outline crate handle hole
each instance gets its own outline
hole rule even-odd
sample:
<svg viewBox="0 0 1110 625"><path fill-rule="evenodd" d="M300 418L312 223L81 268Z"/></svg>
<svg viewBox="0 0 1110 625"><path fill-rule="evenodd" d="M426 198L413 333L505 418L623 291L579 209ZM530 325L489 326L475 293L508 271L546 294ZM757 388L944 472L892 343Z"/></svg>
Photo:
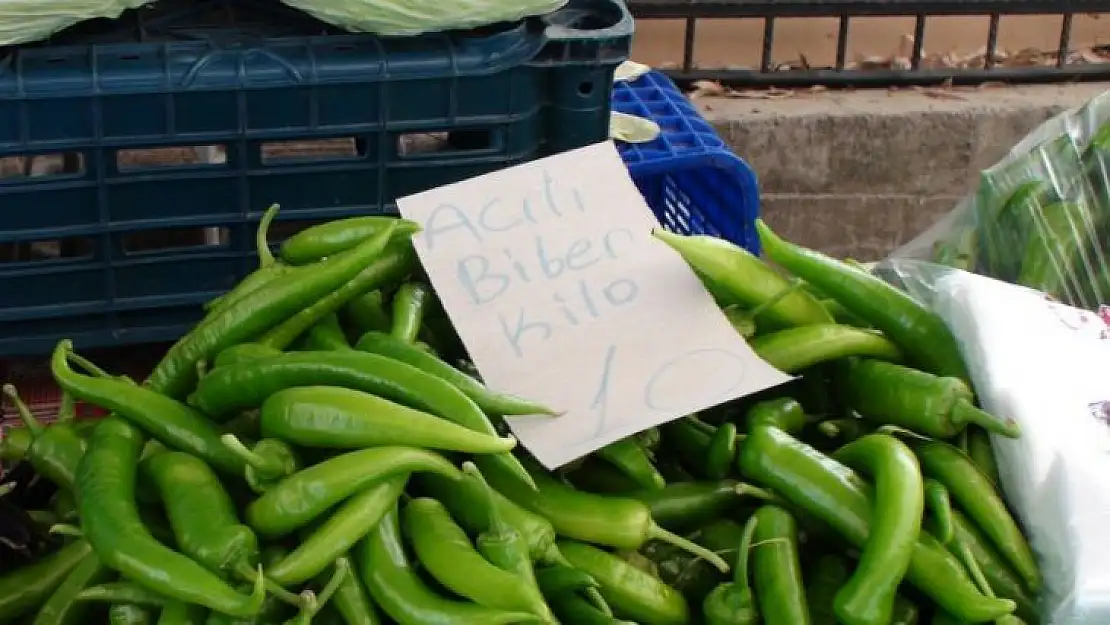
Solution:
<svg viewBox="0 0 1110 625"><path fill-rule="evenodd" d="M266 142L262 143L260 149L260 158L264 166L294 162L309 162L313 163L348 160L365 157L367 153L365 142L353 137L342 137L325 139L312 139Z"/></svg>
<svg viewBox="0 0 1110 625"><path fill-rule="evenodd" d="M0 158L0 183L17 179L21 180L66 177L77 177L86 173L85 160L83 154L76 152L65 152L14 156Z"/></svg>
<svg viewBox="0 0 1110 625"><path fill-rule="evenodd" d="M123 172L186 167L213 167L226 165L228 160L226 147L222 145L200 145L198 146L177 146L153 148L127 148L118 150L116 154L116 164L119 171Z"/></svg>
<svg viewBox="0 0 1110 625"><path fill-rule="evenodd" d="M210 250L214 248L226 248L230 241L229 231L228 227L178 227L132 231L124 233L121 237L122 252L127 255L146 254L171 251L182 251L196 249Z"/></svg>
<svg viewBox="0 0 1110 625"><path fill-rule="evenodd" d="M133 61L140 60L142 56L135 54L125 54L118 57L120 60L129 61Z"/></svg>
<svg viewBox="0 0 1110 625"><path fill-rule="evenodd" d="M591 96L595 90L595 83L592 81L584 81L579 84L577 90L579 95L583 97Z"/></svg>
<svg viewBox="0 0 1110 625"><path fill-rule="evenodd" d="M397 136L397 154L403 157L425 155L432 155L448 153L456 154L460 153L493 150L496 146L496 136L493 129L468 129L443 132L429 132L403 133Z"/></svg>
<svg viewBox="0 0 1110 625"><path fill-rule="evenodd" d="M64 238L16 242L0 244L0 264L9 263L19 263L87 259L93 257L94 241L89 237L68 237Z"/></svg>

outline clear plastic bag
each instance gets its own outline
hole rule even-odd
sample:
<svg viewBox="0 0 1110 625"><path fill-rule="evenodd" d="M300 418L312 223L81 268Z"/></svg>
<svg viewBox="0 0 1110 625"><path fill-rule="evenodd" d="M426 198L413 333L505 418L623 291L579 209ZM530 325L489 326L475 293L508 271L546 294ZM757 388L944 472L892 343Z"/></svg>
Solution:
<svg viewBox="0 0 1110 625"><path fill-rule="evenodd" d="M1006 499L1025 531L1036 554L1045 585L1040 600L1042 620L1029 625L1104 625L1110 622L1110 535L1105 530L1110 508L1110 383L1105 373L1110 366L1110 330L1105 316L1052 301L1038 291L926 262L902 259L888 260L877 265L875 272L925 303L942 317L959 343L981 405L990 413L1015 419L1023 434L1017 440L991 435L991 443Z"/></svg>
<svg viewBox="0 0 1110 625"><path fill-rule="evenodd" d="M916 259L974 272L1044 292L1060 302L1090 310L1110 300L1110 125L1110 91L1079 109L1068 111L1048 120L1019 143L1003 160L981 173L978 188L937 224L895 252L890 257Z"/></svg>
<svg viewBox="0 0 1110 625"><path fill-rule="evenodd" d="M314 0L282 0L285 4L309 14L326 23L353 32L370 33L388 36L414 36L424 33L477 28L501 22L509 22L554 11L566 4L567 0Z"/></svg>
<svg viewBox="0 0 1110 625"><path fill-rule="evenodd" d="M137 8L151 0L0 0L0 47L18 45L42 41L67 28L84 21L101 18L115 19L126 10Z"/></svg>

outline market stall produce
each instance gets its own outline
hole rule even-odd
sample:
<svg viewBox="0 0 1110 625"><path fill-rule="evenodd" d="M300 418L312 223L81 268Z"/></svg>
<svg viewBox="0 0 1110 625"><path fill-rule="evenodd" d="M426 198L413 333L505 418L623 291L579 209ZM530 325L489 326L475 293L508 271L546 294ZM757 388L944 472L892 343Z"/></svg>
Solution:
<svg viewBox="0 0 1110 625"><path fill-rule="evenodd" d="M68 400L95 404L113 412L90 429L65 418L48 426L36 422L10 385L5 391L27 425L4 433L0 456L23 457L76 503L76 514L30 510L62 543L50 553L0 575L0 623L355 624L644 623L908 625L914 623L1038 623L1039 566L998 489L986 434L1021 436L1013 422L979 409L954 338L934 313L864 270L781 240L760 223L763 246L782 274L743 249L713 238L655 233L687 261L760 356L783 371L801 375L793 382L640 432L554 471L544 470L508 433L504 415L560 414L538 403L490 390L476 375L411 250L415 224L396 218L360 218L309 228L286 241L276 259L265 244L273 207L259 230L260 268L210 307L204 320L175 344L142 384L103 370L62 341L51 356L51 371Z"/></svg>

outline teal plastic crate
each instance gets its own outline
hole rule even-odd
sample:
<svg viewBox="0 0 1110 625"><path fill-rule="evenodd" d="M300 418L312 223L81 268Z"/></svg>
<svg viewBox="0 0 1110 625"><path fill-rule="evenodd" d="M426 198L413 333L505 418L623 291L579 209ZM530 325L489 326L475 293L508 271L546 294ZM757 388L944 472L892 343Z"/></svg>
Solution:
<svg viewBox="0 0 1110 625"><path fill-rule="evenodd" d="M114 22L90 22L39 45L2 51L0 58L0 174L0 308L0 355L45 353L59 338L71 338L83 348L175 339L200 317L200 304L229 288L254 266L253 234L263 211L273 202L282 206L274 242L310 224L346 216L394 211L396 198L607 138L613 71L628 55L634 23L622 0L571 0L563 9L545 16L479 30L397 39L339 33L273 0L163 0Z"/></svg>

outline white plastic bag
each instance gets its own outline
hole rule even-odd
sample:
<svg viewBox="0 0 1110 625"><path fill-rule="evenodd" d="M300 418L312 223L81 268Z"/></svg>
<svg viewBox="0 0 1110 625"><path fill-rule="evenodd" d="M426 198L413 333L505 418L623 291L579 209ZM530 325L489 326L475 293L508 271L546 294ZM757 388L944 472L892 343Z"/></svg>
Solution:
<svg viewBox="0 0 1110 625"><path fill-rule="evenodd" d="M1110 328L1099 314L1053 302L1037 291L961 271L915 261L897 260L881 263L879 273L892 274L908 291L927 302L943 317L960 344L980 401L988 412L1014 418L1023 430L1019 440L991 436L1005 496L1024 527L1039 561L1046 584L1041 603L1046 624L1057 625L1105 625L1110 622L1110 535L1104 527L1110 519Z"/></svg>
<svg viewBox="0 0 1110 625"><path fill-rule="evenodd" d="M392 36L413 36L425 33L476 28L502 22L509 22L554 11L566 4L567 0L282 0L285 4L309 14L324 22L349 31Z"/></svg>

